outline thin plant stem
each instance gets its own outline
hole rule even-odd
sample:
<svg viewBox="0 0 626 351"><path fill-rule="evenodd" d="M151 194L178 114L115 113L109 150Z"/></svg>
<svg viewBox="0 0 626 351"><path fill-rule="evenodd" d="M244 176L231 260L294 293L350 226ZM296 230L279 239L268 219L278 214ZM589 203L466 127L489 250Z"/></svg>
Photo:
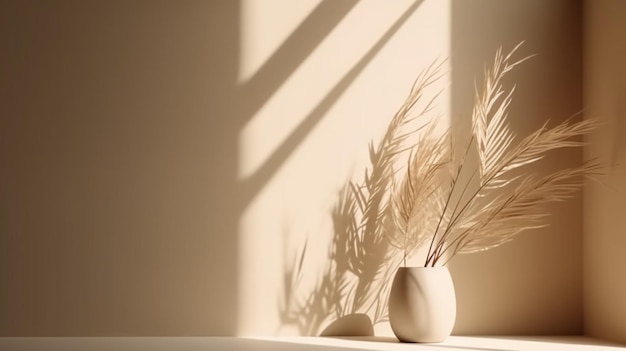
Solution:
<svg viewBox="0 0 626 351"><path fill-rule="evenodd" d="M441 250L451 232L451 228L455 226L459 219L459 217L454 217L463 197L471 184L472 179L476 176L478 170L474 170L470 178L466 183L462 191L453 211L451 215L454 219L454 221L449 222L447 227L443 234L438 241L436 248L433 254L435 258L434 259L433 266L439 259Z"/></svg>
<svg viewBox="0 0 626 351"><path fill-rule="evenodd" d="M473 204L478 195L491 180L495 177L493 175L488 181L479 186L479 187L476 191L465 203L458 214L452 219L444 232L444 235L449 235L449 233L456 224L460 218L468 208L470 204ZM447 251L447 248L440 252L439 252L435 259L438 261L441 256ZM442 247L446 245L446 241L441 241L440 243ZM456 237L454 241L452 242L456 241ZM451 245L447 245L448 247Z"/></svg>
<svg viewBox="0 0 626 351"><path fill-rule="evenodd" d="M473 134L468 143L463 157L457 169L457 172L452 181L452 185L444 206L437 225L432 237L424 266L428 266L432 259L431 254L436 237L448 207L450 203L451 198L463 168L467 156L474 139Z"/></svg>

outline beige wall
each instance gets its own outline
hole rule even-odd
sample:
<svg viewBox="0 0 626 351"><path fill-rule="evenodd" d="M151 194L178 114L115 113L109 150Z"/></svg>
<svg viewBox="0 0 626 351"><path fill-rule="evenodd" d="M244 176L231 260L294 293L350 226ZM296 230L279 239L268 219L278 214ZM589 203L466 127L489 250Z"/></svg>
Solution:
<svg viewBox="0 0 626 351"><path fill-rule="evenodd" d="M234 334L236 327L238 189L236 185L237 136L244 119L234 113L238 49L239 11L235 1L49 1L1 1L0 6L0 40L3 48L0 57L0 179L0 335L183 335Z"/></svg>
<svg viewBox="0 0 626 351"><path fill-rule="evenodd" d="M603 126L589 138L588 158L598 158L608 164L607 177L603 178L603 184L589 182L584 192L584 291L585 333L593 336L606 338L626 343L626 280L623 275L626 270L626 197L626 90L626 25L624 18L626 14L626 2L615 0L585 1L584 66L584 96L585 116L601 119Z"/></svg>
<svg viewBox="0 0 626 351"><path fill-rule="evenodd" d="M467 131L474 81L500 44L507 49L526 39L522 54L538 53L538 57L521 67L510 79L519 85L512 111L515 129L523 133L540 126L547 117L555 122L581 109L580 6L567 0L465 1L317 1L218 1L98 1L0 2L0 42L5 44L0 60L0 170L0 335L262 335L299 333L279 319L283 273L308 237L308 249L298 293L304 299L326 263L332 231L331 210L346 179L362 177L369 139L377 140L420 69L436 58L450 57L445 75L436 88L447 88L436 109L457 132ZM523 236L499 250L456 259L451 267L460 303L456 333L517 334L580 333L582 311L580 201L555 206L550 228ZM579 152L555 155L554 166L579 162ZM377 332L389 333L383 324Z"/></svg>
<svg viewBox="0 0 626 351"><path fill-rule="evenodd" d="M582 109L581 54L581 4L575 1L566 0L548 1L541 0L503 1L494 0L464 1L452 1L452 117L457 131L467 131L470 125L467 115L472 103L471 93L475 77L479 77L485 64L492 61L492 49L501 45L506 50L524 39L520 55L537 54L533 58L517 68L505 82L518 85L510 112L511 127L522 136L541 126L548 119L552 126ZM582 331L582 230L580 198L552 206L548 228L524 233L512 242L491 251L458 257L451 265L459 302L455 332L463 334L577 334ZM535 170L539 172L579 164L581 157L580 149L550 155L549 161L538 164Z"/></svg>
<svg viewBox="0 0 626 351"><path fill-rule="evenodd" d="M242 33L242 84L263 74L282 74L282 67L272 63L292 50L309 50L294 65L294 69L275 90L270 91L264 104L243 128L240 137L240 179L254 190L241 218L239 250L239 333L246 335L291 335L305 332L279 314L281 307L290 303L283 291L283 277L297 259L298 251L308 242L301 279L292 292L294 299L304 301L314 294L324 295L316 286L329 262L329 250L334 224L331 212L346 181L361 179L368 162L368 141L380 138L395 111L405 98L417 73L434 59L447 57L449 53L449 1L419 1L409 0L389 2L371 1L275 1L251 0L241 2L244 22ZM445 115L449 109L449 92L445 92L435 110ZM445 89L449 83L450 68L446 67L443 79L438 82L436 89ZM300 319L309 319L303 325L315 325L314 319L297 314ZM326 309L319 304L317 316L325 316ZM332 319L319 322L322 330ZM338 299L329 296L329 305ZM349 275L347 282L354 282Z"/></svg>

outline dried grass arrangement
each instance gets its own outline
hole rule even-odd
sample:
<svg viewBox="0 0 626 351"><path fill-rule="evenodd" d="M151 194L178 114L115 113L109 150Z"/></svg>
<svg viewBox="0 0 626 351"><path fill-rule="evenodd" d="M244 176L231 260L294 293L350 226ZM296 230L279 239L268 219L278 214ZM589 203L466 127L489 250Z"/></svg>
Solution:
<svg viewBox="0 0 626 351"><path fill-rule="evenodd" d="M325 325L349 315L366 314L374 325L388 320L387 302L392 278L398 268L421 247L428 248L423 266L444 265L456 255L492 249L509 241L522 232L545 226L545 203L569 199L582 185L584 177L599 174L599 164L587 162L579 166L541 175L524 168L542 159L550 150L583 146L580 137L596 127L594 120L573 121L568 120L554 127L544 126L519 140L507 124L507 112L515 88L505 89L502 80L505 75L529 57L513 62L513 56L522 43L507 54L497 51L492 67L485 70L484 84L476 91L470 140L460 147L450 131L438 132L435 118L430 120L439 93L429 98L427 92L442 75L444 62L434 62L418 75L405 101L393 117L379 144L369 144L370 164L360 181L348 181L340 192L332 216L334 231L326 266L320 271L317 285L311 291L299 292L299 284L303 274L303 261L306 254L306 242L295 257L286 258L283 292L279 312L282 325L296 326L300 335L319 335Z"/></svg>
<svg viewBox="0 0 626 351"><path fill-rule="evenodd" d="M601 168L598 163L586 162L578 166L543 175L527 171L525 167L542 159L550 150L584 146L580 137L596 128L596 121L589 119L576 122L569 120L548 129L547 124L519 140L507 123L508 110L515 88L505 89L501 81L506 74L530 57L512 62L513 55L522 44L521 43L505 56L500 48L496 53L492 68L486 69L482 89L477 89L472 117L472 135L462 154L455 156L454 137L448 132L435 136L431 123L424 128L419 141L409 149L411 153L403 177L392 185L389 205L397 229L387 232L391 244L403 253L404 262L420 245L429 244L424 266L444 265L457 254L470 253L492 249L509 241L522 232L548 225L543 221L547 215L544 207L547 203L569 199L582 185L585 176L596 176ZM477 153L478 162L471 164L466 160L471 152ZM415 104L412 93L403 105L409 108ZM435 78L437 72L426 70L426 76Z"/></svg>

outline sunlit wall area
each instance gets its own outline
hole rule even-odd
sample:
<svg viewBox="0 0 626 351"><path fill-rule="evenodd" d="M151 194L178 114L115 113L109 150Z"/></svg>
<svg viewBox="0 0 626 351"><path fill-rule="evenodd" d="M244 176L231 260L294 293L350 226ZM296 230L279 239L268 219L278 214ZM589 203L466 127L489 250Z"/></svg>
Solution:
<svg viewBox="0 0 626 351"><path fill-rule="evenodd" d="M529 55L537 55L515 68L503 81L506 87L516 86L509 112L511 129L520 139L549 121L548 125L553 126L580 111L582 107L581 54L581 3L567 0L471 1L452 1L451 11L452 117L454 133L465 135L469 133L474 84L481 86L483 67L491 64L496 49L501 46L506 53L524 40L514 57L520 59ZM487 252L457 257L450 264L457 291L458 310L455 334L576 334L582 332L582 291L581 226L582 206L579 197L550 207L547 211L549 226L543 229L524 232L511 242ZM548 158L527 169L538 174L580 164L582 150L565 150L549 154Z"/></svg>
<svg viewBox="0 0 626 351"><path fill-rule="evenodd" d="M244 192L244 209L240 220L239 249L239 334L306 334L323 329L330 320L315 321L296 312L294 317L308 320L300 323L290 317L287 306L295 301L305 301L313 295L329 263L329 251L333 233L333 211L348 180L362 181L368 163L368 145L372 140L377 145L393 115L404 101L417 74L435 60L449 57L449 1L427 0L383 2L373 1L276 1L249 0L242 2L240 89L251 93L256 103L239 134L239 158L238 179ZM306 250L300 278L291 291L292 281L285 281L289 270L298 265L305 243ZM449 115L448 91L441 95L432 114ZM444 64L442 77L428 94L434 95L437 91L449 87L449 67Z"/></svg>
<svg viewBox="0 0 626 351"><path fill-rule="evenodd" d="M587 158L597 158L607 164L607 176L602 178L602 183L588 182L584 195L584 278L585 334L626 342L626 281L623 274L626 269L626 217L626 141L626 66L626 25L623 20L626 15L626 3L618 0L585 1L584 64L585 117L600 119L602 126L588 138L589 144Z"/></svg>

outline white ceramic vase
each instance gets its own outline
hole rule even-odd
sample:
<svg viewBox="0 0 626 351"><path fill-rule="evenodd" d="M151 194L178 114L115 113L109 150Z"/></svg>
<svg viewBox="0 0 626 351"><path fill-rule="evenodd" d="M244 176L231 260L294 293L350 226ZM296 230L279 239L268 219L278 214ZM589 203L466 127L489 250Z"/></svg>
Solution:
<svg viewBox="0 0 626 351"><path fill-rule="evenodd" d="M400 267L396 273L390 293L389 304L389 318L392 329L397 338L403 342L421 342L430 343L443 341L450 335L454 326L456 317L456 300L453 282L448 267Z"/></svg>

